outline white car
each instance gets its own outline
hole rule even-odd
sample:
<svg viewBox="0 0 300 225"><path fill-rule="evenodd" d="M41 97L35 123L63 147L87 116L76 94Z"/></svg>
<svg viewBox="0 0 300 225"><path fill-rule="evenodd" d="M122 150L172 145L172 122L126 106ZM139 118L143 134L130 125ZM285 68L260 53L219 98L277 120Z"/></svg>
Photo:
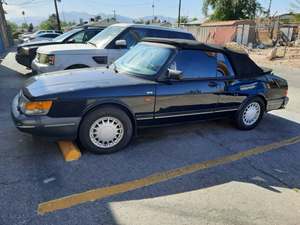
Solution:
<svg viewBox="0 0 300 225"><path fill-rule="evenodd" d="M37 72L39 74L61 70L91 67L103 67L109 65L128 51L132 47L138 43L143 37L153 37L195 40L194 36L190 33L180 30L162 27L137 24L115 24L108 27L101 32L85 44L72 44L52 45L40 47L37 52L36 58L32 61L32 70Z"/></svg>
<svg viewBox="0 0 300 225"><path fill-rule="evenodd" d="M52 34L59 33L54 30L39 30L33 33L30 33L21 35L20 40L20 41L24 41L36 38L37 37L44 34Z"/></svg>
<svg viewBox="0 0 300 225"><path fill-rule="evenodd" d="M24 39L25 44L26 43L36 41L50 41L57 37L61 35L61 33L44 33L37 35L34 37L29 38L31 37L29 37Z"/></svg>

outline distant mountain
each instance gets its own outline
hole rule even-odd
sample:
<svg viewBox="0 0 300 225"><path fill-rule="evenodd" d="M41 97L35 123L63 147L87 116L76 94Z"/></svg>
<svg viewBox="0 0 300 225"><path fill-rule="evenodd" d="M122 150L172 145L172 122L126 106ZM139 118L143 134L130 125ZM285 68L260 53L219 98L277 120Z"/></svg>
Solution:
<svg viewBox="0 0 300 225"><path fill-rule="evenodd" d="M39 17L26 17L26 21L27 23L31 23L35 26L39 25L42 21L46 19L47 18ZM14 22L19 25L22 25L20 24L24 23L24 21L23 17L20 17L16 18L10 18L7 20Z"/></svg>
<svg viewBox="0 0 300 225"><path fill-rule="evenodd" d="M84 21L88 21L96 15L88 14L90 13L80 12L72 11L70 12L65 12L62 14L61 12L60 16L61 20L64 20L68 22L72 22L79 23L81 18Z"/></svg>
<svg viewBox="0 0 300 225"><path fill-rule="evenodd" d="M161 21L166 21L172 23L176 23L177 19L170 17L168 17L160 15L156 15L155 17ZM153 18L153 16L146 16L141 18L139 18L145 21L150 20L154 19Z"/></svg>
<svg viewBox="0 0 300 225"><path fill-rule="evenodd" d="M102 19L111 18L113 17L113 14L109 14L101 13L94 15L88 13L82 12L70 11L72 12L68 12L60 13L60 16L61 20L64 20L68 22L74 22L79 23L80 19L84 21L89 21L91 17L92 18L96 16L101 16ZM26 17L26 19L27 23L31 23L35 26L39 25L41 22L47 19L47 17ZM138 20L138 18L132 18L120 15L117 15L117 21L125 23L132 23L134 19L135 20ZM177 19L170 17L166 17L161 15L157 15L159 16L155 16L160 20L163 21L165 20L171 23L175 23ZM17 17L19 18L12 18L9 20L16 23L20 26L24 21L25 20L21 17ZM140 18L145 21L147 20L151 20L154 18L151 16L147 16Z"/></svg>

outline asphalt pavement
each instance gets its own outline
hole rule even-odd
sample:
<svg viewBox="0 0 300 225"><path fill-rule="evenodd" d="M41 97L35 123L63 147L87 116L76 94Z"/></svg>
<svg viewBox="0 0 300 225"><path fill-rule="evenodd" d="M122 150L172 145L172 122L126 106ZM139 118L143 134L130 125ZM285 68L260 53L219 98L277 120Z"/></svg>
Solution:
<svg viewBox="0 0 300 225"><path fill-rule="evenodd" d="M94 155L85 151L77 162L65 162L57 143L19 132L14 126L10 116L10 104L25 80L31 76L30 70L16 64L13 51L5 57L0 66L0 225L54 225L58 224L77 225L102 225L117 224L121 225L194 224L240 225L249 224L271 224L300 225L300 142L284 142L300 135L300 69L276 67L274 71L289 80L289 91L290 103L286 109L267 114L260 125L256 129L249 131L241 131L236 129L229 120L221 120L141 130L139 136L126 150L110 155ZM268 146L268 151L248 155L242 154L257 149L264 149ZM41 206L50 202L51 211L45 213L41 211ZM63 207L53 207L58 201ZM96 198L88 198L93 194L98 194ZM191 167L197 169L187 171ZM237 155L242 157L229 157Z"/></svg>

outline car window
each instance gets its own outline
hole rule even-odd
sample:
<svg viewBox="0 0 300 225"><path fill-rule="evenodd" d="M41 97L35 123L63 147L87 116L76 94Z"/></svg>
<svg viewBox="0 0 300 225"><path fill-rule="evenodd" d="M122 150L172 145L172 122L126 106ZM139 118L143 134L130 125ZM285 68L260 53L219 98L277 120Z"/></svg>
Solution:
<svg viewBox="0 0 300 225"><path fill-rule="evenodd" d="M58 34L53 33L51 34L47 34L49 38L54 38L60 35Z"/></svg>
<svg viewBox="0 0 300 225"><path fill-rule="evenodd" d="M92 38L101 31L97 30L86 30L85 33L83 41L86 42L90 40Z"/></svg>
<svg viewBox="0 0 300 225"><path fill-rule="evenodd" d="M117 70L130 74L136 75L147 76L155 76L158 72L166 62L172 53L172 49L159 46L151 44L140 43L137 45L116 61L111 67L116 67Z"/></svg>
<svg viewBox="0 0 300 225"><path fill-rule="evenodd" d="M138 38L134 32L135 31L128 30L128 32L126 32L120 36L122 37L118 38L121 40L126 40L127 46L128 50L129 49L134 46L138 43Z"/></svg>
<svg viewBox="0 0 300 225"><path fill-rule="evenodd" d="M53 38L58 36L58 34L57 34L45 33L47 34L43 34L38 37L49 38Z"/></svg>
<svg viewBox="0 0 300 225"><path fill-rule="evenodd" d="M83 40L85 33L86 32L82 31L76 34L71 38L70 39L70 40L74 40L74 43L82 43L83 41Z"/></svg>
<svg viewBox="0 0 300 225"><path fill-rule="evenodd" d="M136 28L132 29L132 32L134 32L138 38L140 40L144 38L149 36L149 29L139 28Z"/></svg>
<svg viewBox="0 0 300 225"><path fill-rule="evenodd" d="M166 38L181 39L186 39L193 40L195 39L192 34L188 33L179 32L175 31L162 30L156 29L150 29L149 31L149 35L147 36L152 37Z"/></svg>
<svg viewBox="0 0 300 225"><path fill-rule="evenodd" d="M216 77L217 61L217 59L214 54L210 52L206 52L198 50L181 50L183 51L179 51L172 65L171 64L171 69L173 69L178 70L183 72L183 79L194 79L205 78Z"/></svg>
<svg viewBox="0 0 300 225"><path fill-rule="evenodd" d="M228 59L224 54L220 53L216 53L217 61L217 75L218 77L229 76L234 76L234 72L230 63Z"/></svg>
<svg viewBox="0 0 300 225"><path fill-rule="evenodd" d="M81 31L81 29L75 29L71 30L58 36L58 37L53 40L58 42L63 41L67 38L66 42L67 41L68 41L69 38L73 36L73 34L74 34Z"/></svg>
<svg viewBox="0 0 300 225"><path fill-rule="evenodd" d="M110 44L113 46L114 43L110 43L128 27L124 26L118 26L114 25L106 28L102 31L99 33L88 42L89 43L100 48L105 48Z"/></svg>

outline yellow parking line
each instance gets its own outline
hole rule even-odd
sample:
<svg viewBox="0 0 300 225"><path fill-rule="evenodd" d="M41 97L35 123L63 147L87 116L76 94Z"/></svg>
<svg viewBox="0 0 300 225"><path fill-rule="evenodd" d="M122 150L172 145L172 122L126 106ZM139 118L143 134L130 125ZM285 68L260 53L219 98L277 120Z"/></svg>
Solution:
<svg viewBox="0 0 300 225"><path fill-rule="evenodd" d="M66 162L77 160L81 157L81 153L78 147L73 142L69 141L59 141L58 144L61 151L64 157L65 161L68 161Z"/></svg>
<svg viewBox="0 0 300 225"><path fill-rule="evenodd" d="M38 209L38 214L43 214L51 212L58 210L67 208L87 202L92 201L98 200L114 195L126 192L158 183L181 176L205 169L225 164L239 160L248 157L270 151L286 146L294 144L300 142L300 135L292 138L277 142L262 146L257 147L241 152L231 155L216 159L194 164L187 166L163 172L157 173L147 177L103 188L99 188L76 194L53 200L39 204Z"/></svg>

